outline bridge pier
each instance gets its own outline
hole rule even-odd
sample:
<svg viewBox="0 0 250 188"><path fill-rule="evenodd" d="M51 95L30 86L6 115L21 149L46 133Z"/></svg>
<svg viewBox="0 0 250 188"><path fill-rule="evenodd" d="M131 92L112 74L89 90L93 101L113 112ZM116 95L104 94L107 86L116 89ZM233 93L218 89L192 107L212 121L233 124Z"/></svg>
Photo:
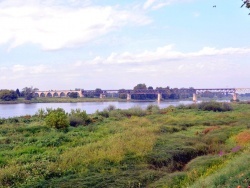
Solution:
<svg viewBox="0 0 250 188"><path fill-rule="evenodd" d="M99 98L102 99L104 97L103 94L104 93L101 93Z"/></svg>
<svg viewBox="0 0 250 188"><path fill-rule="evenodd" d="M159 103L162 99L162 95L163 94L159 93L157 95L157 100Z"/></svg>
<svg viewBox="0 0 250 188"><path fill-rule="evenodd" d="M127 101L131 100L131 94L129 93L127 93Z"/></svg>
<svg viewBox="0 0 250 188"><path fill-rule="evenodd" d="M233 96L233 101L237 101L237 95L234 91Z"/></svg>
<svg viewBox="0 0 250 188"><path fill-rule="evenodd" d="M195 93L193 93L193 102L197 102L197 94Z"/></svg>

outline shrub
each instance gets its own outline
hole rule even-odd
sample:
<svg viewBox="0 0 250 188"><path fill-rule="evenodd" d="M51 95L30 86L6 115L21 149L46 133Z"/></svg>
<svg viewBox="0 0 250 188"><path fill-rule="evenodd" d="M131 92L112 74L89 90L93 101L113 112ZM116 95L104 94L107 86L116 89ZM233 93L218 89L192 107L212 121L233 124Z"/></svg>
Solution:
<svg viewBox="0 0 250 188"><path fill-rule="evenodd" d="M116 119L116 120L120 120L125 117L121 110L114 110L110 112L109 115L110 117Z"/></svg>
<svg viewBox="0 0 250 188"><path fill-rule="evenodd" d="M232 111L233 110L232 106L228 103L222 103L222 109L225 111Z"/></svg>
<svg viewBox="0 0 250 188"><path fill-rule="evenodd" d="M45 110L41 108L40 110L39 108L35 115L42 119L43 118L47 115L46 111ZM47 111L48 113L48 108Z"/></svg>
<svg viewBox="0 0 250 188"><path fill-rule="evenodd" d="M90 119L87 114L86 111L83 110L82 112L80 109L73 110L72 108L70 115L69 113L69 117L70 125L75 127L81 125L85 125L89 123Z"/></svg>
<svg viewBox="0 0 250 188"><path fill-rule="evenodd" d="M139 116L137 117L145 116L146 115L146 111L144 110L140 107L134 107L132 108L131 108L127 110L125 110L123 111L124 115L128 117L133 116Z"/></svg>
<svg viewBox="0 0 250 188"><path fill-rule="evenodd" d="M7 121L9 123L18 123L19 121L20 120L16 117L11 117L13 118L8 118Z"/></svg>
<svg viewBox="0 0 250 188"><path fill-rule="evenodd" d="M146 109L148 111L151 113L155 114L159 113L160 109L158 105L148 105Z"/></svg>
<svg viewBox="0 0 250 188"><path fill-rule="evenodd" d="M199 104L198 105L198 109L206 111L215 111L213 112L219 111L217 112L231 111L232 109L231 105L228 103L221 103L213 101L209 102L203 102Z"/></svg>
<svg viewBox="0 0 250 188"><path fill-rule="evenodd" d="M76 127L80 125L84 125L85 123L85 122L82 118L75 116L70 116L69 118L70 126Z"/></svg>
<svg viewBox="0 0 250 188"><path fill-rule="evenodd" d="M96 114L97 116L101 116L107 118L109 117L109 111L105 109L102 111L98 111L97 109Z"/></svg>
<svg viewBox="0 0 250 188"><path fill-rule="evenodd" d="M60 129L64 129L68 127L69 125L69 121L67 115L63 109L62 108L58 108L54 110L51 110L48 114L48 115L45 119L46 125L53 128Z"/></svg>
<svg viewBox="0 0 250 188"><path fill-rule="evenodd" d="M26 116L21 116L19 117L19 121L25 123L29 123L35 120L34 119L33 117L29 115L24 115Z"/></svg>
<svg viewBox="0 0 250 188"><path fill-rule="evenodd" d="M108 112L115 110L117 108L113 105L109 105L105 110L110 111Z"/></svg>
<svg viewBox="0 0 250 188"><path fill-rule="evenodd" d="M0 125L5 123L6 121L6 119L2 118L0 120Z"/></svg>

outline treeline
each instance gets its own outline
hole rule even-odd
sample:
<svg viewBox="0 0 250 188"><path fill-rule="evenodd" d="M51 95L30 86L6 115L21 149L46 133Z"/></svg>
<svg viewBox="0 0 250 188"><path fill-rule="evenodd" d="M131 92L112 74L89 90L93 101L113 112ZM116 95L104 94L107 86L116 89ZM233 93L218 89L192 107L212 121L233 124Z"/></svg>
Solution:
<svg viewBox="0 0 250 188"><path fill-rule="evenodd" d="M20 91L19 89L13 90L4 89L0 90L0 100L5 101L14 101L18 99L19 98L24 98L26 100L30 100L35 97L35 92L39 90L39 89L31 87L26 87L24 88Z"/></svg>
<svg viewBox="0 0 250 188"><path fill-rule="evenodd" d="M195 90L193 87L185 88L170 88L169 86L165 87L159 87L153 88L152 86L148 86L148 88L146 84L136 84L138 85L134 86L133 90L138 93L139 90L146 90L149 92L143 92L140 94L135 94L131 93L131 99L134 100L156 100L157 98L157 93L152 94L149 90L160 90L162 95L162 99L164 100L187 99L192 97ZM0 90L0 100L5 101L14 101L18 99L19 98L23 98L26 100L30 100L37 97L35 94L40 89L36 88L30 87L26 87L19 91L19 89L13 90ZM81 90L86 98L99 98L102 93L103 97L110 98L115 98L126 99L127 97L127 89L119 89L118 92L111 93L107 93L103 90L100 88L98 88L92 91L85 91L82 89L75 89L75 91L77 91ZM216 98L231 97L231 94L227 93L206 91L201 93L197 93L197 97L200 98ZM68 96L68 97L73 98L78 98L79 94L76 92L72 91ZM247 92L244 96L250 96Z"/></svg>
<svg viewBox="0 0 250 188"><path fill-rule="evenodd" d="M146 84L139 84L132 88L136 91L137 90L150 90L154 89L158 90L162 90L162 99L166 100L183 99L191 98L192 97L195 90L193 87L185 88L170 88L169 86L165 87L158 87L154 88L151 86L147 87ZM231 94L226 94L222 92L214 92L206 91L202 93L197 94L198 98L202 97L207 98L212 98L216 97L221 98L227 96ZM153 100L157 99L157 94L132 94L131 97L131 99L138 100ZM127 97L122 88L120 91L119 98L123 98L124 99Z"/></svg>
<svg viewBox="0 0 250 188"><path fill-rule="evenodd" d="M32 100L32 99L37 97L36 92L40 90L37 88L29 87L25 87L20 91L19 89L13 90L4 89L0 90L0 101L15 101L19 98L22 98L26 100ZM79 97L77 92L71 92L68 96L68 97L73 98L77 98Z"/></svg>

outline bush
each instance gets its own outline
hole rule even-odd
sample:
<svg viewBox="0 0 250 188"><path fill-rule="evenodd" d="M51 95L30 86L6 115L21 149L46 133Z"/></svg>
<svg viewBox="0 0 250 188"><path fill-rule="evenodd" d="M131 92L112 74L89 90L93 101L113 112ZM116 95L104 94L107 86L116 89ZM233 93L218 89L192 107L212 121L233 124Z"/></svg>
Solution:
<svg viewBox="0 0 250 188"><path fill-rule="evenodd" d="M231 111L232 109L231 105L228 103L221 103L213 101L209 102L203 102L199 104L198 105L198 109L206 111L215 111L213 112L219 111L217 112Z"/></svg>
<svg viewBox="0 0 250 188"><path fill-rule="evenodd" d="M113 105L109 105L105 110L110 111L108 112L115 110L117 108Z"/></svg>
<svg viewBox="0 0 250 188"><path fill-rule="evenodd" d="M156 114L160 112L160 109L158 105L148 105L146 109L148 111L151 113Z"/></svg>
<svg viewBox="0 0 250 188"><path fill-rule="evenodd" d="M32 117L30 115L27 115L19 117L20 121L26 123L30 123L32 121Z"/></svg>
<svg viewBox="0 0 250 188"><path fill-rule="evenodd" d="M0 125L5 123L6 121L6 119L2 118L0 120Z"/></svg>
<svg viewBox="0 0 250 188"><path fill-rule="evenodd" d="M98 111L97 109L96 114L97 116L101 116L107 118L109 117L109 111L105 109L102 111Z"/></svg>
<svg viewBox="0 0 250 188"><path fill-rule="evenodd" d="M63 109L62 108L58 108L54 110L52 110L50 111L45 119L46 125L53 128L60 129L64 129L68 127L69 125L69 121L67 115Z"/></svg>
<svg viewBox="0 0 250 188"><path fill-rule="evenodd" d="M48 110L47 108L47 112L43 109L41 108L40 110L39 108L35 115L39 117L41 119L45 117L47 114Z"/></svg>
<svg viewBox="0 0 250 188"><path fill-rule="evenodd" d="M19 119L16 117L11 117L13 118L8 118L7 121L9 123L14 123L14 124L19 122Z"/></svg>
<svg viewBox="0 0 250 188"><path fill-rule="evenodd" d="M116 120L120 120L124 118L125 117L124 114L123 115L121 110L114 110L110 112L109 115L110 117L116 119Z"/></svg>
<svg viewBox="0 0 250 188"><path fill-rule="evenodd" d="M85 125L89 123L90 121L90 119L87 114L86 111L82 110L84 111L82 111L79 109L74 110L72 109L70 114L69 115L70 126L74 126L75 127L81 125Z"/></svg>
<svg viewBox="0 0 250 188"><path fill-rule="evenodd" d="M140 107L134 107L132 108L131 108L127 110L125 110L123 111L124 115L128 117L133 116L139 116L137 117L145 116L146 115L146 111L144 110Z"/></svg>

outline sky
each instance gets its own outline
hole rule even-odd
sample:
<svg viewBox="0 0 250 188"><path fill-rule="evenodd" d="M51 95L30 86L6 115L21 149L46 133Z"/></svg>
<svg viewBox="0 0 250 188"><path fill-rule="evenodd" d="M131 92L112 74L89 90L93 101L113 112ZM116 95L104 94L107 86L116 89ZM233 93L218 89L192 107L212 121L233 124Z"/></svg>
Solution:
<svg viewBox="0 0 250 188"><path fill-rule="evenodd" d="M239 7L243 4L241 0L0 0L0 89L13 89L29 87L39 88L40 91L51 90L73 89L77 88L86 89L131 89L139 83L144 83L148 86L157 87L186 88L190 87L199 88L243 88L250 87L250 22L249 9Z"/></svg>

